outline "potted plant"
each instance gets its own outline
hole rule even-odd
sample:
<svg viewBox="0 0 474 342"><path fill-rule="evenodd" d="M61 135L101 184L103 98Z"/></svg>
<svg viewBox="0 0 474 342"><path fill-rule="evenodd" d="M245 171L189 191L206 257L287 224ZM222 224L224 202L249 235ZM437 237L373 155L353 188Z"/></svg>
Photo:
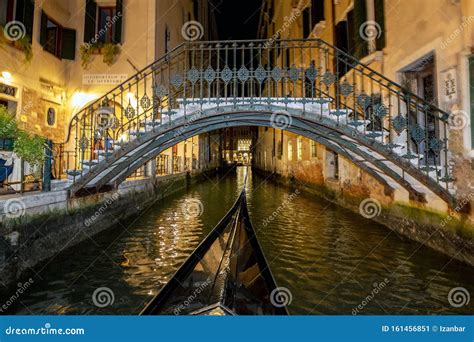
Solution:
<svg viewBox="0 0 474 342"><path fill-rule="evenodd" d="M0 34L0 44L1 46L6 45L10 45L20 50L24 53L25 57L25 63L29 63L31 60L33 56L31 39L30 36L26 35L22 37L17 40L8 40L5 34ZM2 32L4 31L4 27L0 25L0 31Z"/></svg>
<svg viewBox="0 0 474 342"><path fill-rule="evenodd" d="M121 50L119 46L119 45L112 43L105 43L102 49L103 57L103 62L110 66L111 65L115 62L116 56L120 55Z"/></svg>
<svg viewBox="0 0 474 342"><path fill-rule="evenodd" d="M83 44L80 48L82 66L87 69L91 61L94 54L103 54L103 62L109 66L113 64L116 60L116 56L120 54L121 50L119 45L112 43L107 43L98 42L91 44Z"/></svg>
<svg viewBox="0 0 474 342"><path fill-rule="evenodd" d="M28 63L30 62L33 56L32 47L31 41L29 36L26 35L13 43L15 47L23 52L25 56L25 62Z"/></svg>

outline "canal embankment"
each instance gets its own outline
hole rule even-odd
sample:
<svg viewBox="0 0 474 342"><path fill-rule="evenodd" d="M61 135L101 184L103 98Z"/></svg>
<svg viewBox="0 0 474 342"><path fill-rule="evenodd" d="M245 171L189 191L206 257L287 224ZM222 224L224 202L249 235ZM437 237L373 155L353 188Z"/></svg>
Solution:
<svg viewBox="0 0 474 342"><path fill-rule="evenodd" d="M123 183L115 190L104 193L100 193L78 198L70 198L65 189L48 192L29 193L21 196L0 199L0 207L4 210L0 215L0 280L5 285L13 282L20 277L26 270L34 268L38 263L53 257L59 253L123 221L138 215L154 203L188 187L212 175L216 171L204 171L193 173L183 173L151 178L129 180Z"/></svg>
<svg viewBox="0 0 474 342"><path fill-rule="evenodd" d="M470 219L470 201L474 201L474 194L459 201L455 208L446 212L430 209L427 205L413 201L398 201L394 198L393 193L384 193L384 191L375 191L377 183L371 189L354 186L342 186L337 182L326 182L314 183L298 177L293 174L289 177L257 167L252 168L255 173L271 181L315 195L343 207L383 225L400 235L408 238L431 248L452 258L474 266L474 224Z"/></svg>

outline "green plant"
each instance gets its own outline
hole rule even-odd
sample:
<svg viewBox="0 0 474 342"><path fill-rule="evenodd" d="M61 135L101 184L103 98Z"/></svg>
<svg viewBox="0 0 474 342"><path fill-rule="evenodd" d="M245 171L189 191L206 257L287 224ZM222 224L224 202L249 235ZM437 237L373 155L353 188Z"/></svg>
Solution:
<svg viewBox="0 0 474 342"><path fill-rule="evenodd" d="M27 132L22 130L18 130L17 135L15 139L14 146L14 152L21 158L27 162L33 167L42 165L44 160L44 156L45 138L41 137L37 135L32 135Z"/></svg>
<svg viewBox="0 0 474 342"><path fill-rule="evenodd" d="M107 43L103 45L103 62L110 66L111 65L115 62L115 57L120 54L121 50L119 46L116 44L111 43Z"/></svg>
<svg viewBox="0 0 474 342"><path fill-rule="evenodd" d="M19 39L14 41L8 40L5 34L0 34L0 47L2 47L2 48L7 45L12 45L23 52L25 56L25 63L29 63L32 59L33 55L32 47L31 38L30 36L26 35ZM0 25L0 32L3 33L4 31L4 27Z"/></svg>
<svg viewBox="0 0 474 342"><path fill-rule="evenodd" d="M92 44L84 44L80 47L81 61L83 67L87 69L92 59L93 52L103 53L103 62L108 65L112 65L115 61L116 56L120 54L121 50L119 45L112 43L107 43L97 42Z"/></svg>
<svg viewBox="0 0 474 342"><path fill-rule="evenodd" d="M81 63L84 68L87 68L90 63L92 56L92 47L93 46L84 44L80 46Z"/></svg>
<svg viewBox="0 0 474 342"><path fill-rule="evenodd" d="M6 107L1 105L0 106L0 137L5 138L14 138L16 135L18 130L14 116L10 113L8 111Z"/></svg>
<svg viewBox="0 0 474 342"><path fill-rule="evenodd" d="M0 105L0 137L14 139L14 152L21 158L27 162L33 167L42 165L44 160L44 150L45 138L41 137L37 135L33 135L23 130L18 128L14 117L8 111L6 107Z"/></svg>
<svg viewBox="0 0 474 342"><path fill-rule="evenodd" d="M15 42L15 46L21 50L22 50L25 56L25 62L28 63L32 60L33 55L32 48L32 44L29 36L25 35L25 36Z"/></svg>

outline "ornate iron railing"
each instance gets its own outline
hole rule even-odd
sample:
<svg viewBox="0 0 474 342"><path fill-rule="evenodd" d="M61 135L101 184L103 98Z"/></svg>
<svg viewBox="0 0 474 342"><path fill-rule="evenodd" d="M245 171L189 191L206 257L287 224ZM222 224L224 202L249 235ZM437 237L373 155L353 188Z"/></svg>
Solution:
<svg viewBox="0 0 474 342"><path fill-rule="evenodd" d="M335 129L345 133L349 139L376 151L429 186L438 186L448 193L452 180L449 162L449 133L448 114L340 50L319 39L281 40L271 43L265 40L214 42L185 42L76 114L71 121L66 142L55 146L60 156L55 158L57 172L76 179L128 142L171 122L176 116L183 116L189 121L205 108L216 107L223 110L242 105L276 105L286 109L300 109L301 115L313 120L333 119ZM68 151L69 164L64 164L64 151Z"/></svg>

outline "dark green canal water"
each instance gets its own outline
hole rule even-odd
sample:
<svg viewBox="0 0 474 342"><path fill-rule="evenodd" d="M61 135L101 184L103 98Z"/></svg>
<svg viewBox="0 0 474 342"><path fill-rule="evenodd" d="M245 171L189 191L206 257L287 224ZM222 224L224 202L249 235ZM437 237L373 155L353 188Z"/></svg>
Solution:
<svg viewBox="0 0 474 342"><path fill-rule="evenodd" d="M473 302L457 308L449 304L448 295L452 288L462 287L474 295L474 277L472 268L399 236L382 226L313 196L276 185L250 173L247 184L250 213L264 252L279 286L289 289L292 299L289 309L292 314L353 314L359 305L358 314L473 314ZM138 314L232 205L243 183L244 168L240 168L236 173L223 178L214 178L155 204L137 219L127 223L118 223L112 228L58 255L41 266L38 275L31 274L35 282L10 306L9 313L24 314ZM100 308L92 300L95 289L108 287L113 293L113 304ZM203 211L200 216L190 215L183 207L201 202ZM0 294L1 302L5 302L12 293L3 290Z"/></svg>

